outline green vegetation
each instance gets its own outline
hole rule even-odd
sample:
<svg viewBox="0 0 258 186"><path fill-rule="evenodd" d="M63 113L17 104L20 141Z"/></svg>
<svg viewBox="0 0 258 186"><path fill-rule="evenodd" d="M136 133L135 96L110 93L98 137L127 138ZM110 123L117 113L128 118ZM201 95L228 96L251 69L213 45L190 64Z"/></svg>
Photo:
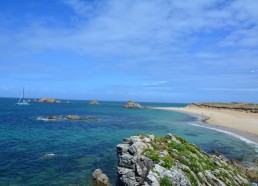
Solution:
<svg viewBox="0 0 258 186"><path fill-rule="evenodd" d="M169 178L168 177L164 177L160 179L160 186L172 186L173 185Z"/></svg>
<svg viewBox="0 0 258 186"><path fill-rule="evenodd" d="M243 111L249 112L258 113L258 104L248 103L243 103L234 102L230 103L194 103L188 106L193 107L207 108L224 109L229 109Z"/></svg>
<svg viewBox="0 0 258 186"><path fill-rule="evenodd" d="M176 161L181 163L180 164L184 167L180 168L185 172L192 185L198 185L198 183L203 183L203 181L198 175L199 172L202 172L207 181L212 185L213 182L205 175L204 171L209 170L221 180L225 183L230 182L231 185L238 185L234 180L234 175L240 175L246 178L246 176L238 170L229 165L222 163L214 157L204 152L198 147L194 145L189 143L184 139L176 135L175 134L173 138L168 135L164 137L156 137L154 141L151 144L153 148L148 148L143 151L142 154L147 157L153 160L157 164L159 164L167 169L172 169ZM161 179L161 185L172 185L169 183L169 179L165 177ZM229 174L228 172L229 171L233 174ZM153 171L155 172L155 168Z"/></svg>

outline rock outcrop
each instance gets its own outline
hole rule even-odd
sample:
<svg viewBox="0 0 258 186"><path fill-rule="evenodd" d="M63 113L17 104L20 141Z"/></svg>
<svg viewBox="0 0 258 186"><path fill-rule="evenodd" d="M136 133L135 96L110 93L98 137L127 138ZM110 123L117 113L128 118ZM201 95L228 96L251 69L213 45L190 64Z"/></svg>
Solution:
<svg viewBox="0 0 258 186"><path fill-rule="evenodd" d="M99 105L101 103L97 102L99 101L93 100L88 103L91 105Z"/></svg>
<svg viewBox="0 0 258 186"><path fill-rule="evenodd" d="M243 172L229 164L227 159L222 156L209 155L198 148L197 146L190 144L185 140L177 136L169 134L162 138L158 138L153 135L141 136L134 136L124 139L124 143L117 145L118 169L118 185L124 186L138 186L142 185L147 186L172 185L181 186L189 186L193 185L204 186L204 185L211 186L217 185L221 186L232 185L245 185L250 183L247 177Z"/></svg>
<svg viewBox="0 0 258 186"><path fill-rule="evenodd" d="M97 169L92 173L92 177L98 184L106 186L110 186L109 178L108 178L106 174L103 173L101 169Z"/></svg>
<svg viewBox="0 0 258 186"><path fill-rule="evenodd" d="M124 105L123 108L143 108L141 105L130 100L127 102L128 103Z"/></svg>
<svg viewBox="0 0 258 186"><path fill-rule="evenodd" d="M89 117L74 115L69 115L65 116L41 116L36 119L41 120L66 120L64 119L69 120L80 121L95 120L95 121L99 120L99 117Z"/></svg>
<svg viewBox="0 0 258 186"><path fill-rule="evenodd" d="M56 116L54 115L52 116L44 116L40 117L43 119L50 120L58 120L62 118L60 116Z"/></svg>
<svg viewBox="0 0 258 186"><path fill-rule="evenodd" d="M60 103L60 100L56 100L52 98L43 98L39 100L36 102L43 103Z"/></svg>
<svg viewBox="0 0 258 186"><path fill-rule="evenodd" d="M97 120L100 118L96 117L87 117L75 115L68 115L64 117L69 120Z"/></svg>

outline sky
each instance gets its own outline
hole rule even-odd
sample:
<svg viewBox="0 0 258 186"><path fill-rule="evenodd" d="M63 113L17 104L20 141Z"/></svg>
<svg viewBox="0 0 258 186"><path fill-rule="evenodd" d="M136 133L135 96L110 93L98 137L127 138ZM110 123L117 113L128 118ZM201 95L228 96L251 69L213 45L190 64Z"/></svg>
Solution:
<svg viewBox="0 0 258 186"><path fill-rule="evenodd" d="M22 93L22 87L25 87L25 96L32 98L52 97L59 99L79 99L88 100L93 99L102 100L125 101L131 99L137 101L170 102L203 102L207 101L218 102L258 102L258 0L126 0L28 0L24 1L13 0L11 1L1 1L0 12L0 97L20 97Z"/></svg>

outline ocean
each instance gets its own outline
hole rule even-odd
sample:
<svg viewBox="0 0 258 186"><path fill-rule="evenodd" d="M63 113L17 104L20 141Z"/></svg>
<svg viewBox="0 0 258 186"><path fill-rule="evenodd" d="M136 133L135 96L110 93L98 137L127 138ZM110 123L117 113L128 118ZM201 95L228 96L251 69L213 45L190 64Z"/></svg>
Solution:
<svg viewBox="0 0 258 186"><path fill-rule="evenodd" d="M200 127L196 117L187 114L163 110L143 109L123 109L122 106L127 102L114 102L100 101L101 105L89 105L87 101L76 101L70 100L70 103L51 104L49 103L32 103L28 106L18 106L14 104L19 100L8 98L0 98L0 185L90 185L95 185L91 178L92 172L98 168L102 169L109 177L113 185L116 181L117 162L116 155L116 145L123 142L124 138L129 137L133 135L146 134L164 135L168 133L176 134L182 136L190 142L195 144L208 153L212 153L212 149L217 149L228 158L235 159L251 163L258 155L255 144L245 142L245 141L220 131L212 130L206 127ZM39 117L56 115L61 116L71 115L76 115L94 117L98 117L100 120L78 121L72 121L64 120L52 121L40 120ZM163 103L140 103L143 105L165 107L173 106L182 107L187 104ZM56 154L51 158L43 156L47 154Z"/></svg>

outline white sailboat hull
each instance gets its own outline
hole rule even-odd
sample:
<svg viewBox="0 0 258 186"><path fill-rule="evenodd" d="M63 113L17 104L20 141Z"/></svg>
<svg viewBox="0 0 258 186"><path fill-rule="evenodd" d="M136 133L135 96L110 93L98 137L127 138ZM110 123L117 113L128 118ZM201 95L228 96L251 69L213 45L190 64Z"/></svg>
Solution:
<svg viewBox="0 0 258 186"><path fill-rule="evenodd" d="M24 87L23 90L23 95L22 96L16 104L17 105L30 105L28 102L24 100Z"/></svg>
<svg viewBox="0 0 258 186"><path fill-rule="evenodd" d="M15 104L17 105L31 105L27 102L19 102L17 103Z"/></svg>

